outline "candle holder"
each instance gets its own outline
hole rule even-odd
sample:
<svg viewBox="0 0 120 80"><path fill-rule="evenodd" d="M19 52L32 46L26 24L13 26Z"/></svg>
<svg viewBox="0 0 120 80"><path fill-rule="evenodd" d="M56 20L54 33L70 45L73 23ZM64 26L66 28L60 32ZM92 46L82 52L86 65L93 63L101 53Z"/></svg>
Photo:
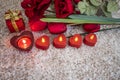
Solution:
<svg viewBox="0 0 120 80"><path fill-rule="evenodd" d="M42 36L36 40L35 44L38 49L40 49L44 50L48 49L50 44L50 40L48 36L44 35Z"/></svg>
<svg viewBox="0 0 120 80"><path fill-rule="evenodd" d="M53 44L56 48L65 48L67 43L67 42L66 38L64 34L62 34L58 35L55 39L54 37Z"/></svg>
<svg viewBox="0 0 120 80"><path fill-rule="evenodd" d="M89 46L95 46L95 45L97 41L97 36L93 33L89 33L91 34L87 34L85 37L83 41L84 43L85 44Z"/></svg>
<svg viewBox="0 0 120 80"><path fill-rule="evenodd" d="M12 45L16 48L23 51L27 51L31 50L33 46L34 38L32 32L28 31L25 31L20 34L20 35L12 37L10 41L11 45Z"/></svg>
<svg viewBox="0 0 120 80"><path fill-rule="evenodd" d="M69 41L69 45L73 47L79 48L82 44L82 36L79 34L75 34L74 36L70 37Z"/></svg>

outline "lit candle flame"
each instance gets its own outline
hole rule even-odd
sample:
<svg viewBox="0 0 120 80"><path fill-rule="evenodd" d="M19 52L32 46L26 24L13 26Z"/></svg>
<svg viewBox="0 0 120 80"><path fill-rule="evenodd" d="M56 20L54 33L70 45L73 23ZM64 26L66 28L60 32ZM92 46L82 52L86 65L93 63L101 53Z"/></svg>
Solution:
<svg viewBox="0 0 120 80"><path fill-rule="evenodd" d="M27 41L23 39L22 41L24 45L23 45L26 50L27 46Z"/></svg>
<svg viewBox="0 0 120 80"><path fill-rule="evenodd" d="M28 49L26 48L30 47L31 43L31 40L28 38L22 38L18 40L18 47L24 49Z"/></svg>
<svg viewBox="0 0 120 80"><path fill-rule="evenodd" d="M22 40L23 43L26 44L26 40Z"/></svg>
<svg viewBox="0 0 120 80"><path fill-rule="evenodd" d="M64 40L63 39L60 35L59 40L60 42Z"/></svg>
<svg viewBox="0 0 120 80"><path fill-rule="evenodd" d="M90 39L93 40L94 39L94 35L91 35Z"/></svg>
<svg viewBox="0 0 120 80"><path fill-rule="evenodd" d="M45 39L43 37L42 39L42 43L45 43Z"/></svg>
<svg viewBox="0 0 120 80"><path fill-rule="evenodd" d="M78 41L78 37L75 37L74 41L75 40L76 43Z"/></svg>

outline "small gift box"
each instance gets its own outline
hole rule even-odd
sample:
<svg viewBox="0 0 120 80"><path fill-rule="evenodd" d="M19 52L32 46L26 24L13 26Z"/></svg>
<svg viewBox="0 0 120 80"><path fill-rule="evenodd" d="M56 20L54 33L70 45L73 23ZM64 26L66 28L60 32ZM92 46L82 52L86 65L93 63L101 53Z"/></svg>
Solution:
<svg viewBox="0 0 120 80"><path fill-rule="evenodd" d="M23 20L21 12L18 10L13 11L9 10L5 13L5 18L6 24L8 28L11 33L14 32L19 32L25 29L25 25Z"/></svg>

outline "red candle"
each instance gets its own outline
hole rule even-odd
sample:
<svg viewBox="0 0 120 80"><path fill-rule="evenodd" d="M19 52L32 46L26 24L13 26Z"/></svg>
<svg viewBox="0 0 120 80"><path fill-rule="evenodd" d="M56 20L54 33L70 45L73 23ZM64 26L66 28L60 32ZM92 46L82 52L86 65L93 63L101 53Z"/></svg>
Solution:
<svg viewBox="0 0 120 80"><path fill-rule="evenodd" d="M55 39L54 37L53 44L56 48L65 48L66 46L66 40L67 42L65 35L63 34L58 35Z"/></svg>
<svg viewBox="0 0 120 80"><path fill-rule="evenodd" d="M36 40L35 44L37 48L44 50L48 49L50 44L50 40L48 36L44 35L45 36L42 36Z"/></svg>
<svg viewBox="0 0 120 80"><path fill-rule="evenodd" d="M73 47L79 48L82 44L82 36L78 34L76 34L72 37L70 37L69 41L69 45Z"/></svg>
<svg viewBox="0 0 120 80"><path fill-rule="evenodd" d="M93 33L89 33L91 34L86 35L84 39L84 43L89 46L95 46L95 45L97 41L97 36Z"/></svg>
<svg viewBox="0 0 120 80"><path fill-rule="evenodd" d="M32 43L31 39L30 39L26 37L22 37L24 38L20 38L18 41L18 47L23 49L27 49L31 44Z"/></svg>
<svg viewBox="0 0 120 80"><path fill-rule="evenodd" d="M22 32L19 36L13 36L15 37L11 38L10 43L16 48L20 50L27 51L31 50L33 45L34 39L32 32L28 31L26 31Z"/></svg>

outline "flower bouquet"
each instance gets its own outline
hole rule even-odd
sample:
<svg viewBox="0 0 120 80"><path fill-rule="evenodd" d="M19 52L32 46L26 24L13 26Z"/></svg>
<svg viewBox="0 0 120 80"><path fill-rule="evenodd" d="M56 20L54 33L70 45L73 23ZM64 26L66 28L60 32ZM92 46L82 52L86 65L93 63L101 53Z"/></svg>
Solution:
<svg viewBox="0 0 120 80"><path fill-rule="evenodd" d="M76 25L83 24L83 28L88 32L95 32L99 30L100 30L100 24L120 24L120 19L116 19L111 17L112 12L115 12L119 10L118 0L24 0L21 2L21 6L24 8L26 16L29 18L29 24L32 31L39 31L44 30L47 26L48 28L48 29L51 33L56 34L62 33L66 31L67 29L66 25L69 24Z"/></svg>

